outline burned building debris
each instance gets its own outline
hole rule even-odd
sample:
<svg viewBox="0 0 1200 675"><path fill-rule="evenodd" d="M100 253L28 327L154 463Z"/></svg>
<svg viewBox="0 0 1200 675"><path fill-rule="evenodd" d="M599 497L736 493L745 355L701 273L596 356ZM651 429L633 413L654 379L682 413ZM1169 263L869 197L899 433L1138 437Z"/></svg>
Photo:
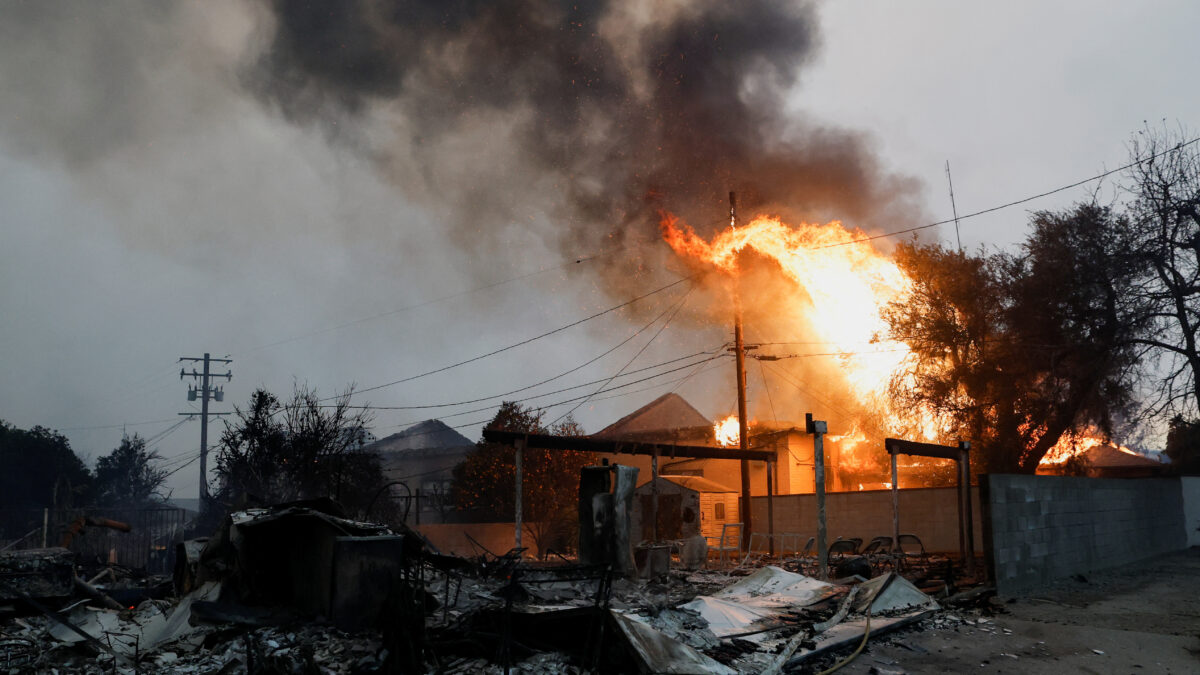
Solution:
<svg viewBox="0 0 1200 675"><path fill-rule="evenodd" d="M335 672L548 672L735 673L792 668L822 651L820 623L840 626L838 645L864 632L855 628L871 612L878 627L917 619L937 609L936 602L891 572L866 584L858 578L827 583L777 565L804 568L803 560L771 559L730 569L684 570L672 546L638 547L629 533L637 468L606 464L583 469L579 499L582 520L578 560L532 561L515 551L470 558L440 553L414 529L355 521L326 499L231 513L211 536L178 543L174 579L157 584L167 592L120 605L111 599L125 571L110 567L86 581L68 549L5 552L1 560L6 607L0 662L15 671L102 672Z"/></svg>
<svg viewBox="0 0 1200 675"><path fill-rule="evenodd" d="M837 536L821 550L795 532L776 531L772 511L759 523L769 531L740 536L743 523L722 522L719 539L706 538L704 512L733 492L696 476L658 475L658 458L695 455L722 460L735 449L489 432L492 437L536 447L569 447L651 458L651 478L638 487L639 468L607 459L579 470L577 549L537 559L513 536L511 549L484 549L472 557L440 550L415 527L357 520L328 498L232 512L206 537L176 542L172 579L84 560L66 548L0 552L0 665L14 672L323 673L660 673L699 674L814 672L852 660L873 644L891 644L896 633L986 625L987 617L1006 610L997 595L996 546L1017 547L1019 521L1004 514L1029 511L1009 481L986 478L985 573L976 573L971 538L967 473L955 500L943 506L947 520L959 515L960 539L942 536L933 547L905 528L925 509L892 489L890 517L875 519L881 533L864 546L862 538ZM965 449L894 444L905 451L965 453ZM1026 489L1069 489L1056 478L1030 484ZM814 517L823 532L827 516L820 492ZM770 453L752 455L770 467Z"/></svg>
<svg viewBox="0 0 1200 675"><path fill-rule="evenodd" d="M815 672L869 651L869 646L920 650L922 632L966 630L1002 639L1006 633L991 622L1007 607L984 577L969 574L962 562L941 553L913 551L904 539L899 546L849 547L839 562L858 561L857 573L825 580L811 546L770 554L764 550L724 563L709 555L699 569L686 569L683 540L636 542L630 533L634 469L612 464L585 468L581 475L580 512L591 527L580 529L579 558L531 559L517 549L469 557L440 552L415 529L354 520L328 499L234 512L209 537L179 543L175 580L139 581L140 595L123 595L132 571L113 566L86 570L67 548L0 552L3 615L0 621L0 665L9 672L324 673L659 673L704 674ZM638 553L664 551L658 563Z"/></svg>

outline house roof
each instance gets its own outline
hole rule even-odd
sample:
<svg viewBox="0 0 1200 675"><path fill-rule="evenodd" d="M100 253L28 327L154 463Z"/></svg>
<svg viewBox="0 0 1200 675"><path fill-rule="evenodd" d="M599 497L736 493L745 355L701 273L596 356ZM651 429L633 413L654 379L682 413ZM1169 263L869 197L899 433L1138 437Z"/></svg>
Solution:
<svg viewBox="0 0 1200 675"><path fill-rule="evenodd" d="M594 435L600 437L608 437L652 431L666 431L694 427L711 427L712 423L678 394L668 393L660 397L611 424Z"/></svg>
<svg viewBox="0 0 1200 675"><path fill-rule="evenodd" d="M472 442L450 427L439 420L426 420L368 445L366 449L377 452L387 452L453 448L472 446Z"/></svg>
<svg viewBox="0 0 1200 675"><path fill-rule="evenodd" d="M736 493L737 491L708 479L698 476L666 475L659 475L660 479L672 482L686 488L697 492L714 493Z"/></svg>
<svg viewBox="0 0 1200 675"><path fill-rule="evenodd" d="M1094 467L1148 467L1162 468L1163 464L1150 458L1137 454L1133 454L1119 450L1109 445L1098 445L1086 451L1085 455L1089 464Z"/></svg>

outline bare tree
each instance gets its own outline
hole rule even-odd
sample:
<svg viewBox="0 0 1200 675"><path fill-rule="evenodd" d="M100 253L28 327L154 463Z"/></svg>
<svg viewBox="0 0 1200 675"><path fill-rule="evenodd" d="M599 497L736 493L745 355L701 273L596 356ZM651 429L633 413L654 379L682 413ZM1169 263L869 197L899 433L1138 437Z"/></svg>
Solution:
<svg viewBox="0 0 1200 675"><path fill-rule="evenodd" d="M1133 247L1147 273L1134 290L1146 316L1154 322L1154 333L1142 339L1142 343L1156 350L1162 372L1162 385L1150 400L1149 413L1159 415L1181 415L1190 419L1200 418L1200 400L1197 396L1197 386L1200 381L1200 200L1200 144L1186 138L1186 130L1154 130L1149 127L1135 135L1131 145L1131 159L1134 163L1128 172L1133 199L1129 209L1134 240Z"/></svg>
<svg viewBox="0 0 1200 675"><path fill-rule="evenodd" d="M342 502L352 513L365 510L374 494L384 483L377 455L363 449L370 437L367 428L371 414L350 404L351 390L324 404L313 389L297 387L290 402L284 403L268 391L261 389L253 393L248 408L235 408L235 418L226 424L217 453L218 496L227 503L269 503L319 497L330 497Z"/></svg>

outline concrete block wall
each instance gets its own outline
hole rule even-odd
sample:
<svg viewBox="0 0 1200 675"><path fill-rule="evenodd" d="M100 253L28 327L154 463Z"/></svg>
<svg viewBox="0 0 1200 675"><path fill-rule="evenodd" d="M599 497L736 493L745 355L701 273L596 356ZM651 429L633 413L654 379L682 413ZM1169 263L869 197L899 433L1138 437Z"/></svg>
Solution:
<svg viewBox="0 0 1200 675"><path fill-rule="evenodd" d="M1200 545L1200 477L1188 477L1180 477L1184 512L1184 522L1186 537L1186 545L1190 547Z"/></svg>
<svg viewBox="0 0 1200 675"><path fill-rule="evenodd" d="M985 475L980 477L985 511L986 545L985 553L999 593L1012 595L1059 578L1132 562L1186 547L1182 493L1179 479L1105 479L1020 475Z"/></svg>
<svg viewBox="0 0 1200 675"><path fill-rule="evenodd" d="M910 488L899 490L900 532L918 535L928 552L958 553L958 488ZM829 541L859 537L866 543L875 536L891 536L893 527L891 490L830 493L826 497L826 521ZM801 547L808 537L815 536L817 523L815 494L774 496L775 533L798 533L802 535ZM973 487L972 492L975 550L977 554L982 552L983 540L979 491ZM755 532L767 532L767 497L754 497L752 515Z"/></svg>

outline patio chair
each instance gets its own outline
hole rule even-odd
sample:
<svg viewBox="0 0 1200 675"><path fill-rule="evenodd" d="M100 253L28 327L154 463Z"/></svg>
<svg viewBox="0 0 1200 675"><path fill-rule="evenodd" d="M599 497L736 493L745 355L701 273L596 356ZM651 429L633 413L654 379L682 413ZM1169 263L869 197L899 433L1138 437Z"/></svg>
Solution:
<svg viewBox="0 0 1200 675"><path fill-rule="evenodd" d="M889 536L876 536L864 547L860 553L861 555L870 556L877 554L886 554L890 553L892 545L892 538Z"/></svg>
<svg viewBox="0 0 1200 675"><path fill-rule="evenodd" d="M891 536L876 536L863 548L860 554L865 556L872 568L878 570L882 565L891 561L891 556L893 540Z"/></svg>
<svg viewBox="0 0 1200 675"><path fill-rule="evenodd" d="M927 553L919 537L913 534L900 534L898 540L896 548L898 553L906 556L919 557L923 559L927 557Z"/></svg>
<svg viewBox="0 0 1200 675"><path fill-rule="evenodd" d="M832 559L835 554L840 558L850 555L857 555L859 547L862 543L862 538L839 539L829 545L828 554L828 558Z"/></svg>
<svg viewBox="0 0 1200 675"><path fill-rule="evenodd" d="M920 543L920 538L914 534L900 534L900 539L896 540L896 548L895 552L903 556L924 558L929 556L925 551L925 544Z"/></svg>
<svg viewBox="0 0 1200 675"><path fill-rule="evenodd" d="M743 523L724 523L722 526L722 531L719 538L709 537L705 537L710 541L709 550L718 552L720 562L723 568L728 554L740 553ZM717 541L713 544L713 540Z"/></svg>

